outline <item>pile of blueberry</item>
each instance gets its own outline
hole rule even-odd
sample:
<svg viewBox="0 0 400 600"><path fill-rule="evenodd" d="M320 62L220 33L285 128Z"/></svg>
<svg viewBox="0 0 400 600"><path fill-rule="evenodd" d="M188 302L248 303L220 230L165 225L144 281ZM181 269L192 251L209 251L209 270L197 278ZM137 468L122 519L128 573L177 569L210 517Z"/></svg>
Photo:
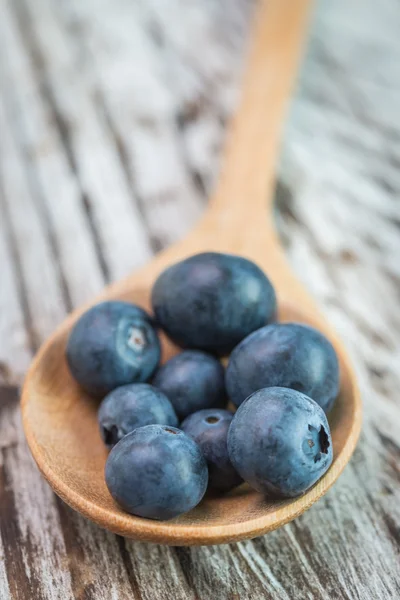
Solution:
<svg viewBox="0 0 400 600"><path fill-rule="evenodd" d="M298 323L276 323L276 296L270 281L255 264L241 257L210 252L193 256L168 268L157 278L152 293L153 317L134 304L114 301L98 304L81 316L72 330L67 346L67 359L72 375L88 394L102 399L98 414L101 437L110 450L105 469L106 484L112 496L123 509L138 516L156 519L170 519L195 507L202 499L208 487L216 493L226 493L245 481L258 491L277 498L293 497L304 493L326 472L332 461L332 443L326 413L331 409L339 391L339 367L337 357L331 343L317 330ZM160 327L183 351L160 366L161 349L157 331ZM226 371L219 358L228 355ZM238 410L234 413L226 408L229 401Z"/></svg>

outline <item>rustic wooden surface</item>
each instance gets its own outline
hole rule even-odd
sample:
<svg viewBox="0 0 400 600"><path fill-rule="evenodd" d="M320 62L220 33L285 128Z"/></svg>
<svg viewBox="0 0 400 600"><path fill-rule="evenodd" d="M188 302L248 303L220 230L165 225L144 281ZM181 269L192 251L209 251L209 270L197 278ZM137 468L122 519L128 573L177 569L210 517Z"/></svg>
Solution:
<svg viewBox="0 0 400 600"><path fill-rule="evenodd" d="M400 593L400 410L399 391L400 209L400 125L398 108L400 97L400 8L394 0L320 0L313 24L310 44L285 136L277 190L278 218L291 262L346 343L356 365L365 406L364 434L354 457L335 487L305 515L282 529L254 541L209 548L170 548L129 541L100 530L61 503L40 476L23 441L18 412L18 388L33 352L72 307L90 298L104 285L142 264L153 252L183 235L199 216L218 170L218 157L226 121L234 107L252 4L243 0L178 1L135 0L0 0L0 380L0 599L187 599L398 598Z"/></svg>

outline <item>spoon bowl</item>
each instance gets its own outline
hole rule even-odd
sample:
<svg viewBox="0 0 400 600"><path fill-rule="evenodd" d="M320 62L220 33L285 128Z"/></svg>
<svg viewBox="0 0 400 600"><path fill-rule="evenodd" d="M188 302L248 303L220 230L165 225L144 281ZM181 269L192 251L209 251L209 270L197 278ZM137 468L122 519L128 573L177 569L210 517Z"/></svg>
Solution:
<svg viewBox="0 0 400 600"><path fill-rule="evenodd" d="M244 85L243 99L230 134L222 176L205 217L187 238L159 255L149 264L127 278L110 286L97 299L71 314L39 351L31 366L23 389L22 404L23 423L28 444L39 468L54 490L67 504L101 526L121 535L140 540L175 545L195 545L225 543L257 536L281 526L302 513L324 494L337 479L353 453L361 428L361 404L356 381L348 358L340 341L316 308L313 301L289 269L274 228L272 212L274 174L280 126L298 58L310 0L268 0L261 2L253 36L253 46ZM86 395L70 375L65 358L65 347L71 327L83 311L101 300L127 300L149 310L151 288L156 278L166 266L202 251L230 252L249 258L264 270L274 284L278 298L279 320L302 322L316 327L330 339L338 355L341 372L341 391L329 419L333 442L334 458L330 469L307 493L298 498L277 501L265 497L245 484L223 496L207 495L195 509L170 521L160 522L129 515L115 504L105 485L104 470L107 453L100 437L97 421L98 402ZM162 336L162 359L163 363L180 350Z"/></svg>

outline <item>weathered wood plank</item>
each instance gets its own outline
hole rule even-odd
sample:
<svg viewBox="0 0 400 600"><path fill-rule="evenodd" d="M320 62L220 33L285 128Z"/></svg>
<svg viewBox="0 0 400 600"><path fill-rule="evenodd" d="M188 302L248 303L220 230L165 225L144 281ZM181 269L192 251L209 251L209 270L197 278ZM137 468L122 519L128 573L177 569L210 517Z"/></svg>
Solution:
<svg viewBox="0 0 400 600"><path fill-rule="evenodd" d="M31 345L36 348L43 338L49 334L56 323L60 321L65 314L64 299L59 278L58 268L53 258L52 250L46 229L29 188L26 184L26 174L23 168L23 161L20 151L12 137L6 116L0 104L1 142L3 159L2 164L3 198L2 215L5 223L11 231L14 238L15 254L18 261L23 279L23 286L22 294L26 300L30 329ZM30 319L31 315L35 317L34 321ZM40 267L40 277L37 276Z"/></svg>
<svg viewBox="0 0 400 600"><path fill-rule="evenodd" d="M21 267L29 284L38 286L37 293L31 296L32 302L38 301L35 311L35 330L40 322L46 319L49 329L40 329L35 341L37 345L62 317L65 311L59 310L65 303L70 308L74 296L83 301L83 289L93 293L101 287L102 279L91 283L97 274L93 267L90 238L82 226L75 185L59 140L38 91L38 83L33 77L29 64L29 58L22 46L16 20L3 2L0 23L2 27L2 71L5 88L2 133L3 154L3 177L8 211L16 229L15 235L18 240L24 240L24 246L18 248L21 254ZM48 207L58 207L58 222L70 223L62 236L57 236L60 226L54 231L46 209ZM80 250L72 252L70 247L65 251L59 252L61 240L74 240ZM71 275L67 284L63 268L56 260L61 254L64 258L64 266L71 269ZM52 298L57 296L55 306L45 308L46 298ZM37 264L41 264L42 278L37 277ZM47 293L44 297L39 290L47 289ZM50 318L49 311L54 311L54 315ZM18 74L18 82L14 81Z"/></svg>
<svg viewBox="0 0 400 600"><path fill-rule="evenodd" d="M56 499L39 475L22 440L14 387L0 389L0 597L13 598L157 599L352 598L397 598L400 594L400 491L398 430L400 411L397 399L400 320L397 308L400 295L399 189L400 139L398 104L400 94L399 41L400 10L393 0L377 4L369 0L321 0L298 92L286 129L278 190L281 229L293 265L345 340L355 361L365 403L365 427L358 450L337 485L318 504L294 523L257 540L212 548L173 549L126 541L98 529ZM70 308L96 292L107 278L116 278L144 260L152 250L180 237L197 217L216 176L225 123L235 103L252 2L224 0L208 2L109 1L39 0L34 6L24 0L0 0L1 129L0 314L0 358L4 384L20 383L31 353Z"/></svg>
<svg viewBox="0 0 400 600"><path fill-rule="evenodd" d="M137 2L136 18L156 41L157 58L161 65L160 75L173 91L175 106L175 118L181 133L185 161L192 179L202 196L211 192L219 167L221 146L225 124L237 102L238 94L238 78L247 46L248 27L255 3L244 0L233 3L225 0L209 3L207 10L199 9L198 4L177 2L172 4L169 11L160 10L159 1ZM182 18L184 14L185 29L175 26Z"/></svg>
<svg viewBox="0 0 400 600"><path fill-rule="evenodd" d="M2 540L4 562L10 594L13 599L36 598L40 600L47 598L60 600L73 598L70 587L70 573L65 567L67 558L63 539L60 533L57 514L54 508L55 497L48 486L38 474L23 437L21 425L19 423L17 441L1 449L0 490L0 533ZM0 419L4 410L16 409L18 402L18 390L10 388L6 389L0 388Z"/></svg>
<svg viewBox="0 0 400 600"><path fill-rule="evenodd" d="M12 255L12 241L6 231L4 218L0 218L0 257L1 273L0 296L0 337L3 341L0 345L0 385L15 384L21 380L29 364L31 357L29 346L29 338L25 326L23 312L18 291L18 281L14 270L15 266ZM3 198L3 190L0 184L0 210L4 215Z"/></svg>
<svg viewBox="0 0 400 600"><path fill-rule="evenodd" d="M4 557L4 550L2 540L0 536L0 589L2 593L2 598L5 600L12 600L8 583L6 567Z"/></svg>
<svg viewBox="0 0 400 600"><path fill-rule="evenodd" d="M120 277L126 274L127 267L140 266L149 256L149 247L135 200L131 193L119 156L113 133L110 129L101 106L97 101L97 90L93 78L80 49L50 9L49 3L43 0L37 4L32 12L29 3L18 2L18 22L27 51L33 59L33 73L41 84L43 99L56 126L78 186L82 204L93 219L98 236L98 251L105 253L104 261L111 277ZM57 5L52 2L52 9L57 11ZM130 262L125 258L128 254Z"/></svg>
<svg viewBox="0 0 400 600"><path fill-rule="evenodd" d="M154 41L139 24L134 4L130 5L120 1L113 5L103 0L99 3L70 2L64 17L75 32L86 31L85 36L75 35L75 41L92 65L93 71L99 83L99 96L118 139L126 170L140 204L144 218L151 235L154 248L159 248L181 236L197 218L201 211L199 196L187 171L175 114L175 99L168 80L164 79L158 58L159 50ZM104 18L92 20L92 10L100 11Z"/></svg>

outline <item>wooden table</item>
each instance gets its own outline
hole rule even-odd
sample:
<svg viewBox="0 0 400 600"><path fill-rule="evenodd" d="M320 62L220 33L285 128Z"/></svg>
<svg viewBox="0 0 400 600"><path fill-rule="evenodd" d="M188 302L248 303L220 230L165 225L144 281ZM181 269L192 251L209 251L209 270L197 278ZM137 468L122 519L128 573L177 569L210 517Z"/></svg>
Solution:
<svg viewBox="0 0 400 600"><path fill-rule="evenodd" d="M33 353L69 310L91 297L108 281L119 278L146 261L156 251L183 235L199 216L218 170L218 158L226 122L236 103L240 73L253 3L242 0L34 0L0 0L0 54L1 76L0 127L1 170L0 213L0 599L115 599L307 599L311 598L386 599L400 597L400 362L399 358L400 309L400 8L396 0L322 0L318 5L307 56L286 129L277 190L278 217L290 261L346 342L356 365L365 407L363 435L354 457L335 487L305 515L278 531L252 541L209 548L170 548L129 541L105 532L72 511L53 494L36 469L23 438L18 411L18 389Z"/></svg>

